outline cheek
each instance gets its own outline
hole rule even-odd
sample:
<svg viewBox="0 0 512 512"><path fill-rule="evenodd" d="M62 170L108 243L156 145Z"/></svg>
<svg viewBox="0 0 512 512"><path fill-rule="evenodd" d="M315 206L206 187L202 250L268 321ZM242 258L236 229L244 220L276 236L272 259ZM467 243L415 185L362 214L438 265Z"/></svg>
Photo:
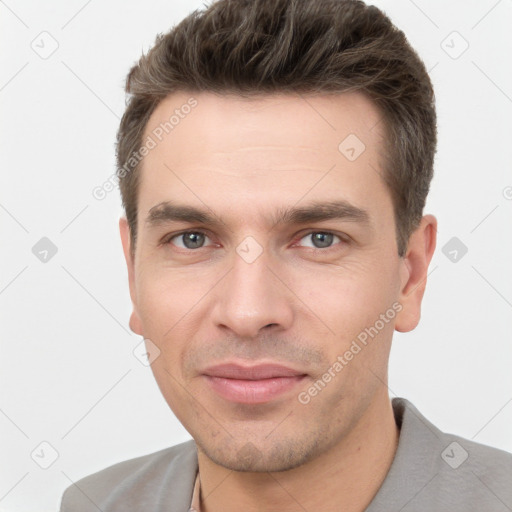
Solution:
<svg viewBox="0 0 512 512"><path fill-rule="evenodd" d="M189 340L194 337L189 320L191 312L204 293L193 280L185 278L182 273L173 269L158 269L154 268L144 270L138 283L138 311L141 319L144 337L149 339L160 349L160 355L151 363L151 369L161 392L169 406L181 420L181 414L187 404L186 381L182 371L185 354L189 344Z"/></svg>
<svg viewBox="0 0 512 512"><path fill-rule="evenodd" d="M187 322L189 313L198 302L202 294L197 285L193 286L193 281L189 282L179 277L177 271L168 271L166 272L145 272L137 285L138 314L141 321L144 337L149 339L156 344L160 351L160 355L151 366L157 382L174 387L173 379L167 372L182 381L180 367L187 341L193 335Z"/></svg>
<svg viewBox="0 0 512 512"><path fill-rule="evenodd" d="M219 273L213 268L205 269L195 268L173 268L163 265L149 265L141 271L137 285L138 313L141 319L144 336L152 340L161 351L161 356L152 365L157 380L174 388L190 379L184 364L188 353L197 349L197 342L205 339L211 328L208 322L211 299L209 292L214 289ZM179 382L173 382L174 376Z"/></svg>
<svg viewBox="0 0 512 512"><path fill-rule="evenodd" d="M206 278L200 273L183 269L170 268L155 265L151 268L141 269L137 283L137 289L138 311L147 330L157 334L159 338L165 337L171 334L172 330L186 317L187 313L197 307L209 286Z"/></svg>
<svg viewBox="0 0 512 512"><path fill-rule="evenodd" d="M397 287L395 281L393 271L377 261L353 262L346 261L343 265L331 265L317 268L312 271L307 272L303 269L298 269L293 279L294 289L298 297L305 297L304 302L318 318L322 322L331 330L333 335L341 341L349 341L367 327L371 326L379 319L379 315L386 312L392 305L395 300Z"/></svg>

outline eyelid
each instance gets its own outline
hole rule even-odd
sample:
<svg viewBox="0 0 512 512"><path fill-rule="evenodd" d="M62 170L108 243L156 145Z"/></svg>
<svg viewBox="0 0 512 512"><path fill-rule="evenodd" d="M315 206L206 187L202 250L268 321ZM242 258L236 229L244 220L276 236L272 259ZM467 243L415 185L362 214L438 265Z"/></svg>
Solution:
<svg viewBox="0 0 512 512"><path fill-rule="evenodd" d="M320 229L310 229L297 235L296 236L292 245L294 246L304 238L314 233L330 234L340 239L340 242L335 243L329 247L324 248L306 247L304 248L313 251L327 252L332 249L335 249L338 244L347 244L350 242L351 238L347 235L343 233L340 233L326 229Z"/></svg>
<svg viewBox="0 0 512 512"><path fill-rule="evenodd" d="M197 229L188 229L182 230L178 232L168 234L163 237L160 242L161 245L171 245L171 241L176 238L185 234L190 233L199 233L204 235L212 241L212 237L209 231L204 229L199 228ZM178 249L189 251L197 251L201 249L205 247L201 247L197 249L185 249L175 246Z"/></svg>

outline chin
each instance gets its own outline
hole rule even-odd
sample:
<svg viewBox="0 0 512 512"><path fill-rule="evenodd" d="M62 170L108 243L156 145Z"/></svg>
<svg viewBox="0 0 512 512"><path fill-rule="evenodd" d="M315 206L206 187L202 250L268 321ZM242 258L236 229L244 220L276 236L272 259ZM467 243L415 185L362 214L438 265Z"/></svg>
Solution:
<svg viewBox="0 0 512 512"><path fill-rule="evenodd" d="M259 446L249 441L236 441L229 439L229 446L205 446L196 440L197 445L206 456L216 464L232 471L243 472L280 472L290 470L302 465L316 456L316 443L301 442L296 440L281 440L273 445Z"/></svg>

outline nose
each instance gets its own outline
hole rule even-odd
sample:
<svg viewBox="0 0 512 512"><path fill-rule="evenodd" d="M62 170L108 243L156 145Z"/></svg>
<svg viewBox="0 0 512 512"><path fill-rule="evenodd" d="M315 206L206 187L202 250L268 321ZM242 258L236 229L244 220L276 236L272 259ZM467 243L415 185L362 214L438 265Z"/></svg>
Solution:
<svg viewBox="0 0 512 512"><path fill-rule="evenodd" d="M230 331L238 337L255 338L261 331L270 329L285 330L292 325L294 313L293 308L293 295L283 282L283 276L279 276L279 269L270 267L271 263L264 252L254 261L249 263L237 254L234 255L232 268L221 282L217 288L216 301L213 312L213 319L216 327Z"/></svg>

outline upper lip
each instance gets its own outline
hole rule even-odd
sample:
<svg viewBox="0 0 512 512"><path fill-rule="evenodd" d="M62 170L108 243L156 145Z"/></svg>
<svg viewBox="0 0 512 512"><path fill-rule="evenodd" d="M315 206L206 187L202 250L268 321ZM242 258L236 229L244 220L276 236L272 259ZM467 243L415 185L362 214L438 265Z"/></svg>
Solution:
<svg viewBox="0 0 512 512"><path fill-rule="evenodd" d="M304 373L279 364L261 364L246 366L230 363L225 363L209 367L202 372L206 376L245 380L257 380L284 377L292 377L306 375Z"/></svg>

